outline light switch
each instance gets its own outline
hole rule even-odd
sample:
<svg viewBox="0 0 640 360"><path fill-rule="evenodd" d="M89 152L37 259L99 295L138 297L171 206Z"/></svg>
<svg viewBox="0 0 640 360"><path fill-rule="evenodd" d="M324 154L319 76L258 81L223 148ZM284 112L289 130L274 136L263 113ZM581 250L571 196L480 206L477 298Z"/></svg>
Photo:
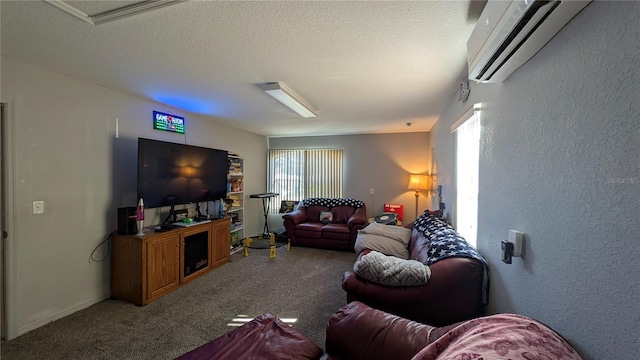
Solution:
<svg viewBox="0 0 640 360"><path fill-rule="evenodd" d="M33 201L33 214L40 214L44 213L44 201Z"/></svg>

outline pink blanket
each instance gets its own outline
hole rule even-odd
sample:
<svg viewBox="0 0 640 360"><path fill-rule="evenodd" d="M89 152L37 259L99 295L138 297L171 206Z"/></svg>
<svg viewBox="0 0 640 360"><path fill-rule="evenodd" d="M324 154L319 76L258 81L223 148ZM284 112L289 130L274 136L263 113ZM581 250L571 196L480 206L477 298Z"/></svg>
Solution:
<svg viewBox="0 0 640 360"><path fill-rule="evenodd" d="M420 360L446 359L451 360L487 360L510 359L545 360L556 359L583 360L573 348L560 336L548 327L537 321L524 316L512 314L499 314L471 320L463 323L421 350L413 359Z"/></svg>

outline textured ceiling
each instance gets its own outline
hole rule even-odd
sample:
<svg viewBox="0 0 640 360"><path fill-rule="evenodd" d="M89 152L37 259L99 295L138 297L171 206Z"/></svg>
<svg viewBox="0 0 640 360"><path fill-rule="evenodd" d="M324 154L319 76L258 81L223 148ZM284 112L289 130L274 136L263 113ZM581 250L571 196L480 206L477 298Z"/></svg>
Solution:
<svg viewBox="0 0 640 360"><path fill-rule="evenodd" d="M466 42L485 2L460 1L316 2L290 1L187 1L128 18L96 25L84 22L43 1L11 1L1 0L1 55L46 67L59 72L196 113L211 116L226 124L267 136L295 136L429 131L456 91L466 72ZM282 82L317 110L318 118L304 119L263 92L258 86L267 82ZM120 1L65 1L71 6L90 15L134 2Z"/></svg>

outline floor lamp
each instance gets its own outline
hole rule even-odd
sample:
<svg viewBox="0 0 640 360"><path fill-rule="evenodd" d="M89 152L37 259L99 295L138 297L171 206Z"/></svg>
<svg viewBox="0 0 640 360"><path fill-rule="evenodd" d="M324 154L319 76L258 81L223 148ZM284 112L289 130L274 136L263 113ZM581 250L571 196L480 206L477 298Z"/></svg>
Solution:
<svg viewBox="0 0 640 360"><path fill-rule="evenodd" d="M431 190L432 181L430 175L422 174L410 174L408 189L411 190L415 190L415 217L418 218L418 206L419 190Z"/></svg>

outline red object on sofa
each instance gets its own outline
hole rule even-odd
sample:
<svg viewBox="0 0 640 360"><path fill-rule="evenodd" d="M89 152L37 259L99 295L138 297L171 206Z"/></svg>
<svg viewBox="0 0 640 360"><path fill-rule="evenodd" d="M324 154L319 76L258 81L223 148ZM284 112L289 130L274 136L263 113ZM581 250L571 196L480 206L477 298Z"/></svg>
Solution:
<svg viewBox="0 0 640 360"><path fill-rule="evenodd" d="M304 199L295 211L283 215L285 229L292 245L313 247L329 249L353 251L357 232L368 224L365 205L361 201L353 199ZM333 221L325 225L320 221L322 212L331 212ZM348 204L358 204L353 206Z"/></svg>
<svg viewBox="0 0 640 360"><path fill-rule="evenodd" d="M359 276L353 271L346 272L343 277L342 286L347 295L347 302L360 301L372 307L413 320L437 326L442 326L469 319L479 316L484 311L483 296L484 265L477 259L461 257L450 257L430 265L431 276L426 284L411 286L387 286L369 281ZM411 224L406 227L412 229L409 245L409 258L426 264L431 240L427 238ZM358 260L371 250L366 249L359 254Z"/></svg>
<svg viewBox="0 0 640 360"><path fill-rule="evenodd" d="M247 359L274 360L279 359L318 359L323 355L323 351L315 343L287 324L272 314L267 313L257 317L245 324L175 359L178 360L200 360L231 359L238 360Z"/></svg>

